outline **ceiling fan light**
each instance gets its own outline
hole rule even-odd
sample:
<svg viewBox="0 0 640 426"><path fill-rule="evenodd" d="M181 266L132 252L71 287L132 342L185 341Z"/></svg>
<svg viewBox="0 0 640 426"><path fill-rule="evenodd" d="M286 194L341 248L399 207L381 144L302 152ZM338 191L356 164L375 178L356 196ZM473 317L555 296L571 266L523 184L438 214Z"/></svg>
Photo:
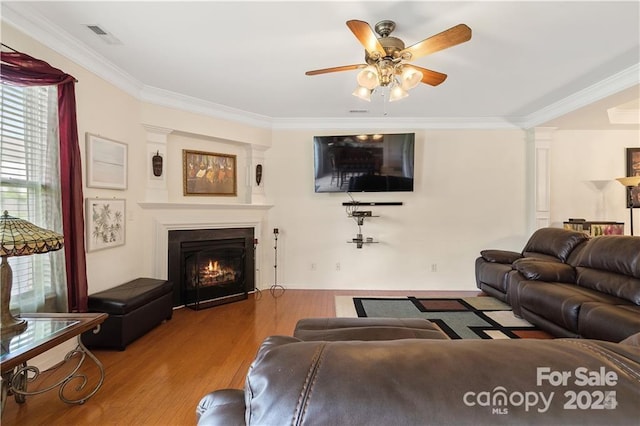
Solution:
<svg viewBox="0 0 640 426"><path fill-rule="evenodd" d="M395 84L391 87L389 98L389 102L393 102L404 98L408 96L410 94L405 90L400 86L401 85Z"/></svg>
<svg viewBox="0 0 640 426"><path fill-rule="evenodd" d="M420 71L414 68L405 66L400 76L401 83L402 89L409 90L417 86L421 81L424 75Z"/></svg>
<svg viewBox="0 0 640 426"><path fill-rule="evenodd" d="M371 96L372 90L362 86L360 86L356 88L352 94L353 95L363 100L370 102L371 100Z"/></svg>
<svg viewBox="0 0 640 426"><path fill-rule="evenodd" d="M370 65L360 71L357 76L357 81L359 85L370 90L373 89L379 85L377 69L373 66Z"/></svg>

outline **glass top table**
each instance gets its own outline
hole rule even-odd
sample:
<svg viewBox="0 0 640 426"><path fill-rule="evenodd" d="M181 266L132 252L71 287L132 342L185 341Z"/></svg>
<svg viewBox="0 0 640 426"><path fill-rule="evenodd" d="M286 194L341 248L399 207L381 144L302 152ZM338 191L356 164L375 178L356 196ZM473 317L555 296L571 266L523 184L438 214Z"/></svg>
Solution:
<svg viewBox="0 0 640 426"><path fill-rule="evenodd" d="M81 341L80 336L83 332L99 328L100 324L109 316L104 313L86 313L72 314L68 313L54 314L49 313L43 314L23 314L19 317L27 321L27 328L18 334L6 333L0 336L1 349L0 354L0 366L2 377L2 407L3 409L9 392L13 393L17 402L21 403L25 401L25 397L61 387L60 398L65 402L73 404L82 404L100 388L104 379L104 369L99 360L85 348ZM27 361L49 350L74 337L77 337L77 347L66 355L65 360L76 354L79 358L78 367L62 380L54 385L42 390L31 392L27 390L27 382L35 380L40 373L36 367L28 366ZM63 391L66 384L79 375L78 371L87 356L95 362L100 372L100 376L97 386L79 399L66 399Z"/></svg>

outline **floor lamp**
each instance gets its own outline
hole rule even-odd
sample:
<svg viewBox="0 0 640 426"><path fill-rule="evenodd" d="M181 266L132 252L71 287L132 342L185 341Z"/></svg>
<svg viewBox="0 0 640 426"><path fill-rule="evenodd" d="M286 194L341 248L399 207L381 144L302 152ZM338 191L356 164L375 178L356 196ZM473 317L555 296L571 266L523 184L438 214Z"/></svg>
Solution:
<svg viewBox="0 0 640 426"><path fill-rule="evenodd" d="M633 193L632 188L640 185L640 176L633 176L629 177L616 178L621 184L627 188L628 196L628 203L630 211L630 232L632 236L634 235L633 216L633 210L634 204Z"/></svg>
<svg viewBox="0 0 640 426"><path fill-rule="evenodd" d="M0 271L0 289L1 293L0 308L0 332L3 336L10 335L17 335L26 329L27 325L25 320L14 317L10 311L10 303L13 273L7 259L11 256L22 256L58 250L63 247L63 236L55 232L41 228L25 220L10 216L6 210L0 218L0 254L1 258Z"/></svg>

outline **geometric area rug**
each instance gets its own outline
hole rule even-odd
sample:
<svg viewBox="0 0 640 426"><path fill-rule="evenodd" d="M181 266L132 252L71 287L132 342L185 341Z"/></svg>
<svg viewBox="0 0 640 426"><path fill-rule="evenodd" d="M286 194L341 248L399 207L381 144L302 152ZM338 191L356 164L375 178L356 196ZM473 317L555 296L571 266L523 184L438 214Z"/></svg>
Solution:
<svg viewBox="0 0 640 426"><path fill-rule="evenodd" d="M406 297L369 297L347 296L351 298L356 317L419 318L425 318L434 323L452 339L506 339L529 338L548 339L554 337L539 329L525 320L515 317L509 305L499 300L489 296L454 298L422 298L410 296ZM336 299L337 316L349 316L349 308L338 308L338 299Z"/></svg>

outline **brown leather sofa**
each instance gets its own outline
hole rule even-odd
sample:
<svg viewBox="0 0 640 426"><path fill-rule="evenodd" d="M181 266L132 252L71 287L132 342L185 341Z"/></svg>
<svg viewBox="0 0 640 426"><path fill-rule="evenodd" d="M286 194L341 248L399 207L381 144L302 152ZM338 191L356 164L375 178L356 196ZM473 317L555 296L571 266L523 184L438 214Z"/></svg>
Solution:
<svg viewBox="0 0 640 426"><path fill-rule="evenodd" d="M600 425L606 424L635 425L640 417L640 334L618 343L582 339L460 340L407 339L375 341L302 341L294 337L272 336L264 341L248 372L244 390L228 389L212 392L202 399L196 411L199 425L364 425L368 426L439 425L561 424Z"/></svg>
<svg viewBox="0 0 640 426"><path fill-rule="evenodd" d="M477 286L482 291L503 301L508 302L508 274L512 271L514 262L520 259L534 259L557 263L566 263L577 257L580 247L588 240L588 236L584 233L558 228L541 228L534 232L520 253L506 250L490 249L481 251L480 256L475 261L475 274Z"/></svg>
<svg viewBox="0 0 640 426"><path fill-rule="evenodd" d="M600 236L589 240L580 248L578 256L570 258L566 264L523 259L513 262L513 270L507 276L508 298L515 314L559 337L579 337L612 341L616 342L640 331L640 237L626 236Z"/></svg>

